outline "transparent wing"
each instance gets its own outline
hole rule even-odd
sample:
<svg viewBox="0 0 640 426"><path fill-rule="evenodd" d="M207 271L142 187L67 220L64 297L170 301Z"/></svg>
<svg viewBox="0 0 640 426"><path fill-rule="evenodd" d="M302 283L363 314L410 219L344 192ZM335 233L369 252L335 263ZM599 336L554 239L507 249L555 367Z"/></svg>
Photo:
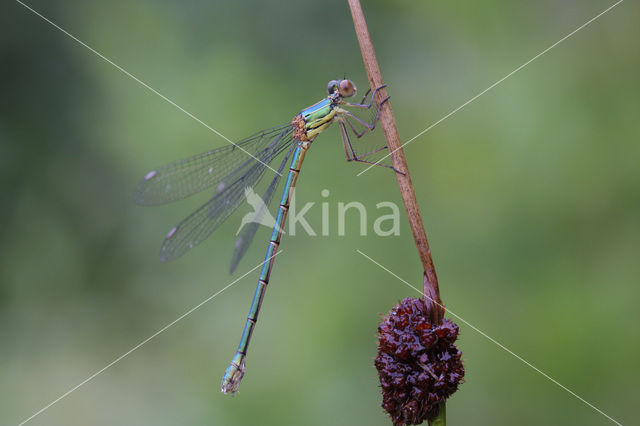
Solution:
<svg viewBox="0 0 640 426"><path fill-rule="evenodd" d="M247 163L257 162L258 154L274 142L283 131L290 127L290 123L280 126L257 133L233 145L229 145L160 167L147 173L136 189L134 196L135 202L141 205L157 205L179 200L213 186L219 185L223 179ZM256 158L251 157L248 153L255 156Z"/></svg>
<svg viewBox="0 0 640 426"><path fill-rule="evenodd" d="M251 158L245 161L229 174L219 179L215 195L207 202L176 226L172 228L165 238L159 256L161 261L165 262L175 259L203 241L236 209L244 198L245 188L256 186L263 175L267 164L292 144L291 134L293 129L289 126L284 128L260 151L255 155L261 162Z"/></svg>
<svg viewBox="0 0 640 426"><path fill-rule="evenodd" d="M256 233L261 221L269 207L271 201L273 197L274 192L278 185L280 178L295 145L292 144L282 161L278 169L278 175L277 173L269 185L262 198L264 203L256 214L254 221L245 225L236 240L232 257L230 268L230 273L232 274L249 247Z"/></svg>

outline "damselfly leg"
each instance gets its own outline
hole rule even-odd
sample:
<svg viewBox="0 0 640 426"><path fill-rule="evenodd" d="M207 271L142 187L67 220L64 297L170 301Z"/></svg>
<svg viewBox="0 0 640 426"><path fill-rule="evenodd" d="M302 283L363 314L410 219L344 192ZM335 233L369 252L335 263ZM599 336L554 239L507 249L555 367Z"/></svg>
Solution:
<svg viewBox="0 0 640 426"><path fill-rule="evenodd" d="M372 93L370 88L368 89L360 103L353 103L345 102L345 105L352 107L360 107L369 109L373 105L373 101L378 90L386 87L388 85L384 84L375 88ZM365 103L366 100L369 94L372 94L368 104ZM389 97L385 98L380 104L383 104Z"/></svg>
<svg viewBox="0 0 640 426"><path fill-rule="evenodd" d="M362 154L357 154L351 142L347 126L356 137L360 138L370 131L374 130L377 123L381 107L391 97L387 95L380 103L378 103L374 117L371 123L365 121L346 110L340 109L338 112L339 116L338 119L346 160L350 162L354 161L393 169L395 172L402 173L390 165L383 164L365 159L366 157L386 149L386 145ZM376 92L387 85L382 85L373 90L368 104L364 103L370 91L370 89L365 95L361 104L353 104L347 103L346 106L359 107L369 109L373 106L373 101ZM351 120L355 120L358 123L363 126L362 131L358 131Z"/></svg>

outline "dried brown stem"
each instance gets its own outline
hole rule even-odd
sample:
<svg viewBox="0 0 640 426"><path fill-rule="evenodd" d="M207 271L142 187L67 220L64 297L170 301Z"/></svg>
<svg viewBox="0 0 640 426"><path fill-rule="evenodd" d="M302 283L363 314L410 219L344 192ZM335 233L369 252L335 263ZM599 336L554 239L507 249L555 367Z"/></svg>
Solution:
<svg viewBox="0 0 640 426"><path fill-rule="evenodd" d="M380 124L383 130L394 168L403 173L395 173L417 249L424 268L424 289L425 301L429 306L433 321L437 324L441 323L444 312L443 306L440 298L437 277L418 204L416 198L402 144L398 134L390 103L389 100L382 105L379 116ZM371 89L382 85L383 81L369 33L359 0L348 0L365 67ZM377 91L375 101L379 102L387 96L386 88Z"/></svg>

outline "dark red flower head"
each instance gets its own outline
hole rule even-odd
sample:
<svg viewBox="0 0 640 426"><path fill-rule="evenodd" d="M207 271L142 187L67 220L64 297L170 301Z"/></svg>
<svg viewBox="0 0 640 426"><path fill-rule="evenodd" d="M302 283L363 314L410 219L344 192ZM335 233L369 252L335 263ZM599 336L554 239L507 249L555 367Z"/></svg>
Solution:
<svg viewBox="0 0 640 426"><path fill-rule="evenodd" d="M464 376L464 369L461 359L461 353L454 343L458 336L459 326L445 318L442 324L437 326L430 322L426 304L422 299L406 298L400 304L395 306L378 328L378 354L375 361L375 365L378 371L383 395L382 407L389 413L395 425L417 425L438 415L439 404L445 400L456 391Z"/></svg>

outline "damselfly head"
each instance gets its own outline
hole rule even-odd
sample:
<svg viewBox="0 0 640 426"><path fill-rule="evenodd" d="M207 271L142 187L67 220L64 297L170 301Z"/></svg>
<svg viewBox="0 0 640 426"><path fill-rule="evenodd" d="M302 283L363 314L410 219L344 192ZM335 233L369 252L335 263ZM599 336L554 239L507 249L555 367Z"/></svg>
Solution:
<svg viewBox="0 0 640 426"><path fill-rule="evenodd" d="M357 89L354 83L349 80L344 79L342 80L333 80L328 83L327 90L330 95L334 95L337 91L341 97L350 97L355 95Z"/></svg>

